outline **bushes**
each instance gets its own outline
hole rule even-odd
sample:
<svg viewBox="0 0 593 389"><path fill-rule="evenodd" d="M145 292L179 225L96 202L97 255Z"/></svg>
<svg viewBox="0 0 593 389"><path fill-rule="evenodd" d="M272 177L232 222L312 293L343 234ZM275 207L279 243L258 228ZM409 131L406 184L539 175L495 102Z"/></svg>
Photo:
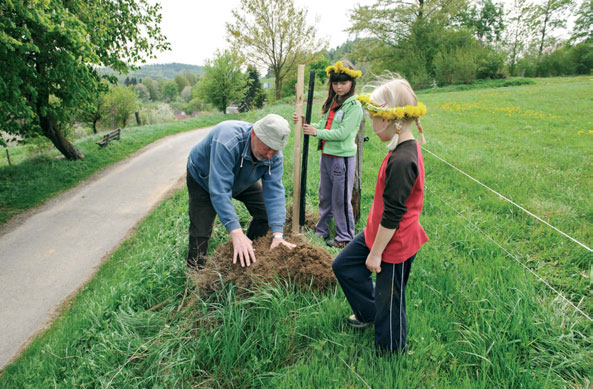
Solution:
<svg viewBox="0 0 593 389"><path fill-rule="evenodd" d="M548 77L563 76L579 74L591 74L593 71L593 42L583 42L573 46L569 45L561 46L549 53L544 54L538 64L538 58L534 55L528 55L518 61L516 74L521 76L532 77L536 76L543 77Z"/></svg>
<svg viewBox="0 0 593 389"><path fill-rule="evenodd" d="M475 80L477 68L475 60L471 52L463 48L457 48L451 51L439 52L434 59L435 75L438 85L445 85L457 83L463 83L467 84L471 83Z"/></svg>

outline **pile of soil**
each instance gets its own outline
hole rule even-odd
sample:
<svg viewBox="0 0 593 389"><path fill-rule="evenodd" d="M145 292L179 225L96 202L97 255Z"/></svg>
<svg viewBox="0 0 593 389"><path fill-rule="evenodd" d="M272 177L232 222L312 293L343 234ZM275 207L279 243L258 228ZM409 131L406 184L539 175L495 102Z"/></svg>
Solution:
<svg viewBox="0 0 593 389"><path fill-rule="evenodd" d="M286 240L297 245L293 250L282 245L270 250L272 239L269 235L252 241L257 261L248 267L241 267L238 259L236 264L232 264L233 252L233 246L231 241L217 249L208 259L203 269L195 273L194 279L201 294L209 294L221 288L221 283L231 282L238 286L242 291L256 289L259 282L275 283L279 280L288 280L304 289L312 289L318 291L325 291L336 282L331 266L333 258L325 249L312 245L299 236L285 236Z"/></svg>

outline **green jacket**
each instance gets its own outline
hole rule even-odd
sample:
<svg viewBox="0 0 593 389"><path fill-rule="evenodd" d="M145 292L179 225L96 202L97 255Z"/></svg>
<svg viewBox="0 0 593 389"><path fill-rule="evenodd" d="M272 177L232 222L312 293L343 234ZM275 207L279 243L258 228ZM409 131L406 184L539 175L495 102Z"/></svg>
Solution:
<svg viewBox="0 0 593 389"><path fill-rule="evenodd" d="M355 140L363 115L363 113L360 102L356 99L356 95L353 95L344 102L336 112L330 130L324 129L326 124L329 111L325 113L320 121L311 125L317 129L317 138L325 140L323 152L334 156L349 157L356 155L357 146Z"/></svg>

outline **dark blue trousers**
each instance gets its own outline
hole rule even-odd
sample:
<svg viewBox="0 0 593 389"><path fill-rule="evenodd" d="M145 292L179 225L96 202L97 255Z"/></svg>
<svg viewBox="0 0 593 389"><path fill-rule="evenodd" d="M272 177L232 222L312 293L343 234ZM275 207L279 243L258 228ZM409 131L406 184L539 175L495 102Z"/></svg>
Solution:
<svg viewBox="0 0 593 389"><path fill-rule="evenodd" d="M384 351L397 352L403 351L406 345L407 327L405 296L405 289L415 255L414 255L401 264L381 263L381 272L377 274L375 285L371 277L372 273L367 269L365 263L370 250L365 243L364 234L361 232L347 245L333 261L332 268L357 319L363 322L374 322L375 330L375 345Z"/></svg>

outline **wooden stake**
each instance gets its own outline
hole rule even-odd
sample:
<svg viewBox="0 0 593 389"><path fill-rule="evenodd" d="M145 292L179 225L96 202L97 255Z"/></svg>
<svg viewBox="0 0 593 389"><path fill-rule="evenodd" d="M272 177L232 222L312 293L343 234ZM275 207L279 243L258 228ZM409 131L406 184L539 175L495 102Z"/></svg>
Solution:
<svg viewBox="0 0 593 389"><path fill-rule="evenodd" d="M4 149L6 150L6 154L9 167L10 165L11 167L11 161L8 148Z"/></svg>
<svg viewBox="0 0 593 389"><path fill-rule="evenodd" d="M361 208L361 180L362 174L363 152L363 147L365 139L365 119L364 114L357 134L355 139L357 145L356 162L354 183L353 190L352 199L351 203L353 208L353 213L355 222L358 222L360 220Z"/></svg>
<svg viewBox="0 0 593 389"><path fill-rule="evenodd" d="M295 234L300 233L299 223L300 205L301 181L301 148L302 130L303 122L302 118L303 108L304 80L304 73L305 65L303 64L299 64L297 72L296 97L296 114L299 119L295 125L294 144L293 173L293 202L292 225L292 232Z"/></svg>

